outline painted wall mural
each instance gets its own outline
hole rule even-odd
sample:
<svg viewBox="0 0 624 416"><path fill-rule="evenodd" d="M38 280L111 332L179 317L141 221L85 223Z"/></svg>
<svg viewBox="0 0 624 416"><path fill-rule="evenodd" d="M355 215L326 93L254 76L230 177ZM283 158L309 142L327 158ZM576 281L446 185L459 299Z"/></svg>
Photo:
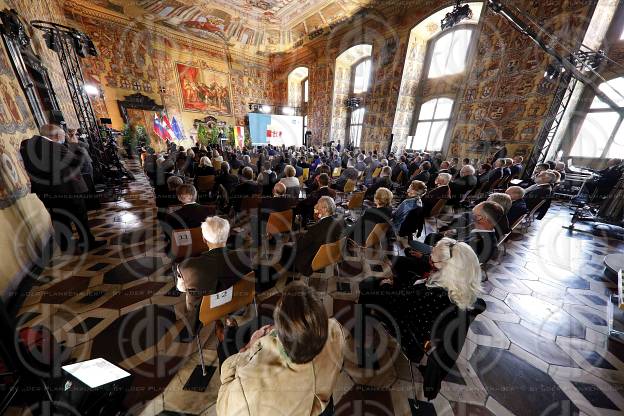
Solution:
<svg viewBox="0 0 624 416"><path fill-rule="evenodd" d="M180 63L176 63L176 67L179 79L182 101L182 107L184 111L213 112L224 115L230 115L232 111L230 92L230 82L228 74L204 69Z"/></svg>

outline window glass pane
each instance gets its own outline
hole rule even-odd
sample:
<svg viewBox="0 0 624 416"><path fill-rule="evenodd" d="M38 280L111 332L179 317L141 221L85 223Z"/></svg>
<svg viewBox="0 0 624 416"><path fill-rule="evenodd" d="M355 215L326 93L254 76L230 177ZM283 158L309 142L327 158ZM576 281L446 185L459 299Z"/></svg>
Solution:
<svg viewBox="0 0 624 416"><path fill-rule="evenodd" d="M362 124L365 109L364 108L360 108L353 111L352 110L351 119L351 125Z"/></svg>
<svg viewBox="0 0 624 416"><path fill-rule="evenodd" d="M308 81L307 78L304 82L304 102L307 103L308 101L308 92L309 94L308 87Z"/></svg>
<svg viewBox="0 0 624 416"><path fill-rule="evenodd" d="M601 157L610 136L619 118L618 114L614 112L599 112L597 113L588 113L585 119L570 153L571 156L594 157Z"/></svg>
<svg viewBox="0 0 624 416"><path fill-rule="evenodd" d="M432 120L433 118L437 99L433 99L433 100L428 101L421 106L419 117L419 120Z"/></svg>
<svg viewBox="0 0 624 416"><path fill-rule="evenodd" d="M438 151L442 149L442 147L448 123L447 121L442 121L438 122L433 122L432 125L428 143L427 150Z"/></svg>
<svg viewBox="0 0 624 416"><path fill-rule="evenodd" d="M423 150L427 147L428 137L429 139L429 133L431 126L431 122L419 122L417 126L416 131L414 137L413 145L412 149Z"/></svg>
<svg viewBox="0 0 624 416"><path fill-rule="evenodd" d="M472 31L468 30L456 30L453 35L452 43L447 63L444 71L444 75L456 74L464 71L466 58L471 37Z"/></svg>
<svg viewBox="0 0 624 416"><path fill-rule="evenodd" d="M621 158L624 154L624 122L620 126L612 144L611 145L607 154L607 158Z"/></svg>
<svg viewBox="0 0 624 416"><path fill-rule="evenodd" d="M604 93L620 107L624 107L624 77L620 77L601 84L598 88ZM600 98L596 97L592 103L591 108L610 108L610 106L602 101Z"/></svg>
<svg viewBox="0 0 624 416"><path fill-rule="evenodd" d="M444 35L435 42L434 49L431 60L428 77L431 78L438 77L444 75L444 71L450 50L452 41L453 31Z"/></svg>
<svg viewBox="0 0 624 416"><path fill-rule="evenodd" d="M368 60L363 61L357 65L355 71L354 88L353 93L359 93L366 92L368 89L369 80L370 76L370 71L371 59L366 59Z"/></svg>
<svg viewBox="0 0 624 416"><path fill-rule="evenodd" d="M448 119L450 118L453 102L453 100L446 98L439 98L437 104L435 114L435 119Z"/></svg>

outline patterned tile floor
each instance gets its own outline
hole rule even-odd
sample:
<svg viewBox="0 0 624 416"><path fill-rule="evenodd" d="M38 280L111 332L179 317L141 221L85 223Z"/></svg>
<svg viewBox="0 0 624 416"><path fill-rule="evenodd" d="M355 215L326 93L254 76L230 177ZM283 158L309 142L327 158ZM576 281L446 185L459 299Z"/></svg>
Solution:
<svg viewBox="0 0 624 416"><path fill-rule="evenodd" d="M607 339L606 298L616 285L603 276L603 255L623 250L623 242L563 230L571 215L567 207L555 205L544 220L536 222L526 233L512 236L506 256L489 268L489 280L484 286L487 309L473 324L455 370L443 384L441 393L432 403L437 415L624 415L624 344ZM120 201L103 205L101 210L89 216L96 237L109 240L109 245L85 257L58 255L43 273L18 314L19 326L42 324L50 328L67 349L65 359L78 361L101 356L134 374L133 389L124 402L133 415L214 415L219 382L218 369L203 392L182 389L199 361L195 342L185 342L184 297L175 291L160 231L156 223L152 188L135 163L129 162L138 179L127 186ZM335 415L411 415L408 399L414 397L407 362L398 353L394 340L379 336L375 369L358 368L352 340L334 395ZM368 268L351 279L351 294L337 291L336 279L311 278L310 283L322 292L327 309L349 331L353 330L357 281L366 275ZM201 331L205 362L218 367L212 327ZM268 315L285 282L279 282L274 289L260 295L260 315ZM422 379L417 373L417 396L422 397Z"/></svg>

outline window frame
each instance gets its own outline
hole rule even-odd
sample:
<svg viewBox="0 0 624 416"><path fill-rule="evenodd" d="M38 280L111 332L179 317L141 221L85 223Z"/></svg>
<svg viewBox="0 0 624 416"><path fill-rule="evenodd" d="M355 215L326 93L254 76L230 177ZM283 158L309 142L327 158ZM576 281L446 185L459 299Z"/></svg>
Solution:
<svg viewBox="0 0 624 416"><path fill-rule="evenodd" d="M444 121L447 123L446 128L440 149L430 149L426 146L422 149L423 151L438 152L442 152L446 144L448 137L452 118L456 108L457 100L448 95L442 95L440 96L432 97L425 101L421 101L415 108L413 118L414 122L410 130L411 134L407 135L412 137L411 143L406 142L406 149L415 150L413 146L416 130L421 121L433 124L435 122L440 122ZM435 118L435 113L440 99L449 99L452 103L450 112L448 118L442 119ZM428 119L420 120L420 115L423 105L432 101L436 99L432 118ZM430 129L427 136L427 146L431 139L431 129Z"/></svg>
<svg viewBox="0 0 624 416"><path fill-rule="evenodd" d="M458 76L465 73L469 66L469 62L473 59L474 55L473 51L476 45L475 40L475 33L477 33L478 25L471 23L461 23L449 29L444 30L434 36L427 41L425 61L422 74L422 81L435 80L439 80L448 77ZM471 31L470 41L466 51L466 64L464 67L463 71L451 74L443 75L431 78L429 75L436 43L443 37L459 30L467 30Z"/></svg>
<svg viewBox="0 0 624 416"><path fill-rule="evenodd" d="M348 111L346 138L346 143L355 147L360 147L362 136L364 123L364 118L366 114L366 107L362 106ZM363 111L362 117L360 123L352 124L352 118L354 112L359 110ZM359 134L358 143L356 144L354 139L351 134L352 127L359 127Z"/></svg>
<svg viewBox="0 0 624 416"><path fill-rule="evenodd" d="M301 81L301 101L300 105L302 108L308 104L309 100L309 84L308 79L309 81L309 76L308 76ZM307 90L308 94L306 94L306 83L307 85Z"/></svg>
<svg viewBox="0 0 624 416"><path fill-rule="evenodd" d="M350 80L349 91L349 96L351 97L366 94L370 91L371 82L372 78L373 66L372 56L366 56L354 62L351 66ZM365 91L360 92L356 93L355 91L355 78L357 67L366 61L370 61L370 65L369 72L367 87Z"/></svg>

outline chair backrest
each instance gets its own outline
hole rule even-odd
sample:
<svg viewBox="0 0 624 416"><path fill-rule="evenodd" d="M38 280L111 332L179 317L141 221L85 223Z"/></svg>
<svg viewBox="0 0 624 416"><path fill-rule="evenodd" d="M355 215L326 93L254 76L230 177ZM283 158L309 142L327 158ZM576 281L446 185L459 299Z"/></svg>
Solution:
<svg viewBox="0 0 624 416"><path fill-rule="evenodd" d="M441 199L436 202L436 203L431 210L429 216L432 217L437 217L441 212L445 205L446 205L447 201L446 199Z"/></svg>
<svg viewBox="0 0 624 416"><path fill-rule="evenodd" d="M365 196L365 192L363 191L361 192L354 192L352 193L347 205L347 209L350 210L358 209L362 207Z"/></svg>
<svg viewBox="0 0 624 416"><path fill-rule="evenodd" d="M202 232L200 227L188 229L174 230L171 235L171 254L175 261L180 261L185 258L197 256L209 249L203 238Z"/></svg>
<svg viewBox="0 0 624 416"><path fill-rule="evenodd" d="M334 168L332 173L332 177L337 178L335 177L340 177L342 169L341 167L337 167L335 168Z"/></svg>
<svg viewBox="0 0 624 416"><path fill-rule="evenodd" d="M262 199L263 198L255 197L246 197L241 199L240 210L243 211L248 211L257 210L260 206Z"/></svg>
<svg viewBox="0 0 624 416"><path fill-rule="evenodd" d="M528 215L529 214L524 214L518 218L512 225L511 223L510 229L513 231L518 225L522 223Z"/></svg>
<svg viewBox="0 0 624 416"><path fill-rule="evenodd" d="M253 303L255 296L255 273L252 271L231 287L226 290L213 295L209 295L203 296L199 312L199 321L205 326L225 316L243 308ZM224 303L225 299L230 300Z"/></svg>
<svg viewBox="0 0 624 416"><path fill-rule="evenodd" d="M325 244L320 247L312 261L311 267L314 272L319 271L324 269L328 266L341 262L343 258L343 250L345 243L346 239L344 238L340 240L332 243Z"/></svg>
<svg viewBox="0 0 624 416"><path fill-rule="evenodd" d="M206 176L199 176L196 178L197 190L201 192L204 191L210 191L214 188L216 180L216 179L215 175L208 175Z"/></svg>
<svg viewBox="0 0 624 416"><path fill-rule="evenodd" d="M404 180L404 172L402 171L401 170L398 176L397 175L396 181L397 183L402 184Z"/></svg>
<svg viewBox="0 0 624 416"><path fill-rule="evenodd" d="M403 222L399 231L399 237L409 237L418 231L419 236L424 226L424 211L422 206L417 206L411 210L410 210Z"/></svg>
<svg viewBox="0 0 624 416"><path fill-rule="evenodd" d="M301 191L301 187L297 186L290 186L292 187L287 187L286 190L285 194L288 195L293 198L299 198L299 196Z"/></svg>
<svg viewBox="0 0 624 416"><path fill-rule="evenodd" d="M287 233L291 232L292 228L293 214L293 209L279 212L271 212L268 219L266 227L266 235L274 235L283 233Z"/></svg>
<svg viewBox="0 0 624 416"><path fill-rule="evenodd" d="M346 193L350 193L354 191L356 186L356 181L351 179L348 179L344 186L343 191Z"/></svg>
<svg viewBox="0 0 624 416"><path fill-rule="evenodd" d="M302 176L303 180L304 181L308 180L309 176L310 168L303 168L303 172Z"/></svg>
<svg viewBox="0 0 624 416"><path fill-rule="evenodd" d="M376 224L368 236L365 243L365 248L375 248L384 242L388 231L391 225L385 222Z"/></svg>
<svg viewBox="0 0 624 416"><path fill-rule="evenodd" d="M529 218L532 219L537 211L545 204L547 200L546 199L542 199L533 207L528 215Z"/></svg>
<svg viewBox="0 0 624 416"><path fill-rule="evenodd" d="M373 171L372 176L374 178L378 177L380 175L382 168L380 167L378 167Z"/></svg>

